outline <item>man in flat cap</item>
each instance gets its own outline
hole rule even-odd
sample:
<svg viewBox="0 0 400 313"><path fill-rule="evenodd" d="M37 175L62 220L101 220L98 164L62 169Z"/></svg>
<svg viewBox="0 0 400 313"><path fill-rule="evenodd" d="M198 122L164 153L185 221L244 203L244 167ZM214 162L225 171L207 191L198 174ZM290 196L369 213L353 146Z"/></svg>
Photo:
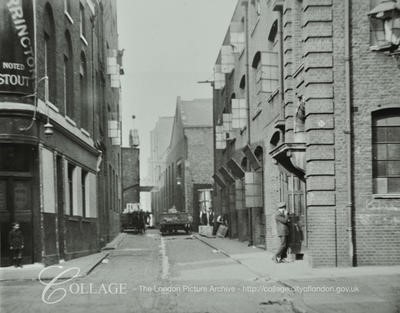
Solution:
<svg viewBox="0 0 400 313"><path fill-rule="evenodd" d="M280 246L275 254L272 259L275 263L280 263L284 262L284 258L286 258L287 254L287 249L289 230L288 224L289 222L288 213L286 209L286 203L281 201L278 205L277 211L275 214L275 219L277 227L277 234L280 240Z"/></svg>

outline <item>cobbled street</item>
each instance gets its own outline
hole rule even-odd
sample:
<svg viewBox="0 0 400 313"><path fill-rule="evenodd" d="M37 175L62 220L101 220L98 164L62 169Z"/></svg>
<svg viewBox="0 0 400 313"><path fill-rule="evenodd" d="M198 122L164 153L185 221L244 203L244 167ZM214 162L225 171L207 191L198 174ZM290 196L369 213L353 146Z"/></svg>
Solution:
<svg viewBox="0 0 400 313"><path fill-rule="evenodd" d="M268 287L282 286L278 283L265 281L245 266L238 263L191 236L182 234L161 237L157 231L153 230L143 235L128 234L118 248L112 251L109 257L93 270L87 277L63 281L44 294L45 298L55 289L62 288L66 290L65 297L61 289L47 300L60 302L53 304L46 304L42 299L45 286L38 281L17 281L3 282L1 286L1 311L5 313L32 312L125 312L210 312L292 312L292 303L289 297L277 293L265 295L261 289Z"/></svg>

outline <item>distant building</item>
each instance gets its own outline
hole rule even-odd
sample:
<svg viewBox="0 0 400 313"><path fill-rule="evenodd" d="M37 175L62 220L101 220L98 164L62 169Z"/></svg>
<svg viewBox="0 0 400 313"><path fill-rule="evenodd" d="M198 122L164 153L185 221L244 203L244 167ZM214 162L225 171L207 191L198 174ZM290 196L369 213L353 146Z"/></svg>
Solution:
<svg viewBox="0 0 400 313"><path fill-rule="evenodd" d="M119 101L119 78L122 54L118 50L116 22L116 0L94 1L53 1L37 0L33 1L0 1L0 212L1 234L1 266L8 265L8 249L7 238L12 222L19 221L25 238L24 263L42 262L48 264L96 252L119 232L119 212L121 208L120 116Z"/></svg>
<svg viewBox="0 0 400 313"><path fill-rule="evenodd" d="M230 236L273 251L277 248L276 228L274 216L278 202L285 201L292 218L290 242L291 251L299 258L305 258L314 266L392 265L400 263L399 223L400 165L400 89L399 50L400 36L398 31L399 1L345 1L253 0L238 2L215 64L214 97L215 184L214 205L229 216Z"/></svg>
<svg viewBox="0 0 400 313"><path fill-rule="evenodd" d="M150 157L148 162L149 180L150 184L154 186L151 192L151 208L154 215L154 222L158 224L157 218L159 213L163 211L161 198L159 193L163 184L163 178L162 174L165 170L166 166L166 154L170 142L172 129L174 120L174 117L160 117L156 123L155 127L150 133L150 140L151 146Z"/></svg>
<svg viewBox="0 0 400 313"><path fill-rule="evenodd" d="M140 152L139 148L131 146L133 147L122 147L122 189L123 199L122 210L127 209L127 204L132 203L140 203Z"/></svg>
<svg viewBox="0 0 400 313"><path fill-rule="evenodd" d="M212 106L212 99L197 99L189 101L183 100L178 96L176 110L168 149L166 152L165 167L161 175L161 185L156 193L157 213L166 211L174 206L179 212L187 212L193 215L193 221L195 229L198 225L200 212L199 195L199 189L212 189L212 182L211 178L213 167L213 161L212 157L213 149Z"/></svg>

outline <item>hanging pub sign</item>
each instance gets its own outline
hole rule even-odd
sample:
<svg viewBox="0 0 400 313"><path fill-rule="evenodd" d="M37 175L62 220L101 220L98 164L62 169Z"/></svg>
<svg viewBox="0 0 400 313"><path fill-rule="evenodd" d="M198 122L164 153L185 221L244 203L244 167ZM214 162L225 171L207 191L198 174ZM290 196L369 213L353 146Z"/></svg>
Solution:
<svg viewBox="0 0 400 313"><path fill-rule="evenodd" d="M34 48L33 0L0 0L0 93L6 93L29 94L33 92L33 81L35 67Z"/></svg>

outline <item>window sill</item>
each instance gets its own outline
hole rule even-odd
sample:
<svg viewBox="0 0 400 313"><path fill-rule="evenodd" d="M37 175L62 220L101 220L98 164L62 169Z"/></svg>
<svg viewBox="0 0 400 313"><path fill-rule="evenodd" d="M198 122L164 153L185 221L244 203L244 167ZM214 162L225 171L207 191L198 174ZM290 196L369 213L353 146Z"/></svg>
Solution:
<svg viewBox="0 0 400 313"><path fill-rule="evenodd" d="M80 36L81 41L87 46L88 46L88 43L84 35L82 33Z"/></svg>
<svg viewBox="0 0 400 313"><path fill-rule="evenodd" d="M268 103L271 103L275 97L275 96L279 94L279 87L274 91L272 93L267 100Z"/></svg>
<svg viewBox="0 0 400 313"><path fill-rule="evenodd" d="M260 16L257 16L257 19L254 25L251 30L251 37L253 36L258 25L260 20Z"/></svg>
<svg viewBox="0 0 400 313"><path fill-rule="evenodd" d="M388 43L385 43L377 45L370 46L370 51L386 51L392 48L392 44L390 42L386 42Z"/></svg>
<svg viewBox="0 0 400 313"><path fill-rule="evenodd" d="M66 116L65 115L65 120L71 125L75 127L77 126L76 122L71 119L70 117Z"/></svg>
<svg viewBox="0 0 400 313"><path fill-rule="evenodd" d="M239 56L239 61L241 59L244 54L244 53L246 49L247 48L243 48L243 50L241 52Z"/></svg>
<svg viewBox="0 0 400 313"><path fill-rule="evenodd" d="M261 108L257 108L257 109L253 116L252 117L253 122L260 114L261 114L262 110Z"/></svg>
<svg viewBox="0 0 400 313"><path fill-rule="evenodd" d="M86 137L90 138L91 136L89 132L83 128L80 129L80 130Z"/></svg>
<svg viewBox="0 0 400 313"><path fill-rule="evenodd" d="M59 109L52 103L49 101L47 103L48 107L54 111L54 112L59 113Z"/></svg>
<svg viewBox="0 0 400 313"><path fill-rule="evenodd" d="M70 14L66 11L64 11L64 13L67 18L71 24L74 24L74 22Z"/></svg>
<svg viewBox="0 0 400 313"><path fill-rule="evenodd" d="M68 216L68 220L70 221L79 222L81 218L78 216L74 216L76 215L72 216Z"/></svg>
<svg viewBox="0 0 400 313"><path fill-rule="evenodd" d="M400 199L400 194L373 194L373 198L376 199Z"/></svg>

